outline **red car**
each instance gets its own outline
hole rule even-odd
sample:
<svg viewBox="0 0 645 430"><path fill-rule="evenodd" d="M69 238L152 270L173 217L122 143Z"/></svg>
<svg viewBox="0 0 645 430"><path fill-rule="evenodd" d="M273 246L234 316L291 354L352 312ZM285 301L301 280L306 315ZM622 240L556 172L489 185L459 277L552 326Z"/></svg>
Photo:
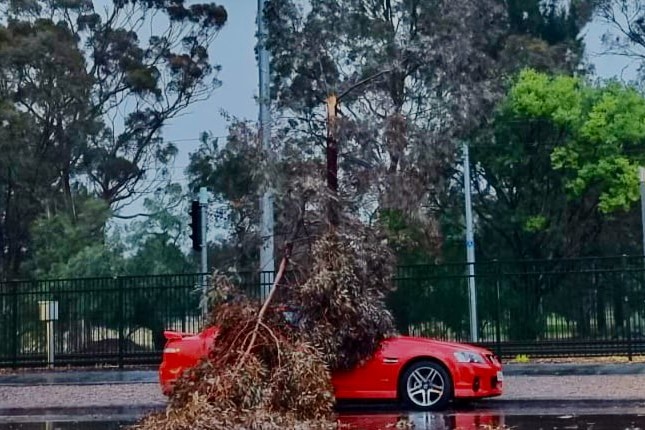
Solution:
<svg viewBox="0 0 645 430"><path fill-rule="evenodd" d="M452 399L476 399L502 395L503 377L501 362L493 353L485 349L465 344L438 341L430 339L400 336L384 340L372 358L362 365L352 370L332 373L332 380L336 398L346 400L371 399L400 400L410 407L422 410L442 410ZM217 335L216 328L209 328L196 335L165 331L167 342L159 372L161 385L165 394L169 394L173 383L183 370L195 365L201 357L205 356Z"/></svg>

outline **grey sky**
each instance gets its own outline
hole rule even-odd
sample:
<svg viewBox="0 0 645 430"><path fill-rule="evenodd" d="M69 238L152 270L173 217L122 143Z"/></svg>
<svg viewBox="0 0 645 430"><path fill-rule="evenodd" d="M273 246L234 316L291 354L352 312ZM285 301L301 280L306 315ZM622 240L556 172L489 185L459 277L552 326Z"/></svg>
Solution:
<svg viewBox="0 0 645 430"><path fill-rule="evenodd" d="M256 14L257 2L253 0L218 0L217 3L224 5L228 12L228 21L215 41L210 51L212 63L223 66L218 78L222 81L222 86L216 90L209 100L194 105L182 116L174 120L164 131L165 138L176 143L180 151L173 170L173 179L183 183L184 170L188 163L188 155L197 148L199 135L203 131L210 131L216 136L225 136L227 131L227 124L220 112L224 110L235 116L248 119L257 119L257 106L254 98L257 94L258 74L254 51L255 43Z"/></svg>
<svg viewBox="0 0 645 430"><path fill-rule="evenodd" d="M597 20L595 20L588 25L583 31L586 48L586 52L590 62L594 64L597 77L603 79L607 79L617 77L624 81L629 81L635 79L637 66L635 62L623 56L603 54L604 50L601 39L603 35L608 30L607 26Z"/></svg>

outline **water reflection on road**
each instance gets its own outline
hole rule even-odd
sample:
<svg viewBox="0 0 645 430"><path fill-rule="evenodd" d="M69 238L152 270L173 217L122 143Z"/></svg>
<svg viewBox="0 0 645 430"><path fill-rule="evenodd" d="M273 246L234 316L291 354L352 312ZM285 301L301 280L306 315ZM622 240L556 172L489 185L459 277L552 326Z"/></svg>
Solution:
<svg viewBox="0 0 645 430"><path fill-rule="evenodd" d="M505 415L498 411L493 413L462 412L428 413L411 412L399 413L390 412L382 414L359 412L361 413L342 413L339 418L340 428L360 430L384 430L413 428L419 430L495 430L502 429L525 430L557 429L596 430L639 430L645 428L645 415ZM0 430L116 430L130 423L122 421L41 422L24 422L4 423L0 422Z"/></svg>
<svg viewBox="0 0 645 430"><path fill-rule="evenodd" d="M346 414L341 417L341 422L350 425L357 430L377 430L413 428L417 430L488 430L503 429L526 430L561 429L592 430L640 430L645 428L645 415L509 415L505 415L501 412L489 413L417 413L413 412L400 414Z"/></svg>

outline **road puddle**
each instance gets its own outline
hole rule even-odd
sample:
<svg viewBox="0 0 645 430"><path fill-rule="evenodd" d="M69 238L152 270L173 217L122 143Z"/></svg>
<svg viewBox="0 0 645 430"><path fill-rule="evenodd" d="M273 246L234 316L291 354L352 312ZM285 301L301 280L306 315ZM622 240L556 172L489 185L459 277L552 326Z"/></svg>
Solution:
<svg viewBox="0 0 645 430"><path fill-rule="evenodd" d="M505 415L499 412L491 413L413 413L399 414L346 414L341 417L340 422L347 425L356 430L383 430L402 429L431 430L499 430L504 429L515 430L645 430L645 415L575 415L571 414L559 415Z"/></svg>
<svg viewBox="0 0 645 430"><path fill-rule="evenodd" d="M499 413L479 413L475 412L461 413L427 413L407 412L405 413L342 413L339 417L340 428L359 430L390 430L397 429L436 430L579 430L645 430L645 415L576 415L572 414L558 415L506 415ZM131 423L127 421L84 421L2 422L0 417L0 430L117 430Z"/></svg>

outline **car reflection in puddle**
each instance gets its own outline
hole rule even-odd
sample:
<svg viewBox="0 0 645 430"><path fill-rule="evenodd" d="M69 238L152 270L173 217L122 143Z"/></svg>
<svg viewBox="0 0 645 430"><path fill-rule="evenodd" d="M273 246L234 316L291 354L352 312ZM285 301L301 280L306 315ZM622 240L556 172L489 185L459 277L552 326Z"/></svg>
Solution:
<svg viewBox="0 0 645 430"><path fill-rule="evenodd" d="M353 429L360 430L410 429L421 430L497 430L504 429L523 430L564 429L589 430L640 430L645 428L645 415L505 415L499 412L491 413L434 413L411 412L398 414L393 413L379 414L342 414L339 421Z"/></svg>
<svg viewBox="0 0 645 430"><path fill-rule="evenodd" d="M557 429L596 430L639 430L645 428L645 415L505 415L501 413L434 413L410 412L408 413L386 413L382 414L366 413L341 413L339 417L339 428L361 430L413 429L418 430L500 430L504 429L525 430ZM62 421L60 422L30 422L0 423L0 430L117 430L132 423L121 421Z"/></svg>

